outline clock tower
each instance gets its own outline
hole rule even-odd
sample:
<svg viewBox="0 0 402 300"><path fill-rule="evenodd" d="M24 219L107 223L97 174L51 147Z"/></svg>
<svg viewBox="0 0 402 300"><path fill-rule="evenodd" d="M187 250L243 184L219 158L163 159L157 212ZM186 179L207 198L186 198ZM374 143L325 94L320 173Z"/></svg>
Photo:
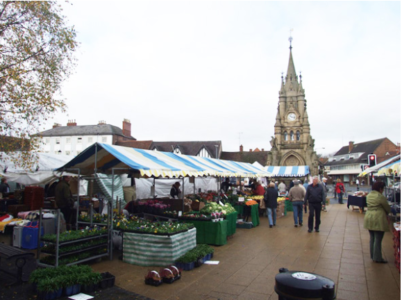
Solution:
<svg viewBox="0 0 402 300"><path fill-rule="evenodd" d="M274 137L271 138L271 152L268 158L268 165L283 166L294 166L309 165L311 175L318 175L318 158L314 149L314 141L310 134L310 126L307 111L307 103L305 97L305 92L302 85L302 75L297 76L293 60L292 51L292 45L290 45L290 52L287 73L285 79L282 74L281 85L279 93L279 100L274 128ZM290 44L293 38L289 38Z"/></svg>

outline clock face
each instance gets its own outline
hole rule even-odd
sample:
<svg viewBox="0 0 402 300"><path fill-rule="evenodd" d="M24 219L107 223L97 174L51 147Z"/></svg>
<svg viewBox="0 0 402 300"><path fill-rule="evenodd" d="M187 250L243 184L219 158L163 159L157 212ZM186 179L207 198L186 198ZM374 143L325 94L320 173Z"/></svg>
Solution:
<svg viewBox="0 0 402 300"><path fill-rule="evenodd" d="M294 113L290 113L289 115L288 113L288 120L291 121L295 121L296 119L296 115Z"/></svg>

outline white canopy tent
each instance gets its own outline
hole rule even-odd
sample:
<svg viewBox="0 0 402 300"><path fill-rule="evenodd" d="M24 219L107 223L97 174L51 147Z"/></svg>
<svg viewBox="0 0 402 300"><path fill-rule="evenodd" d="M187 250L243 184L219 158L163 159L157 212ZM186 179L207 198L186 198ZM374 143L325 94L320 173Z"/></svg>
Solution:
<svg viewBox="0 0 402 300"><path fill-rule="evenodd" d="M37 185L46 184L54 180L62 175L62 173L54 170L62 166L72 159L72 156L44 153L37 153L38 157L38 161L36 165L33 170L27 170L20 167L13 162L12 157L18 157L19 153L13 153L10 155L6 153L2 152L0 162L0 176L7 178L10 181L16 182L23 185Z"/></svg>

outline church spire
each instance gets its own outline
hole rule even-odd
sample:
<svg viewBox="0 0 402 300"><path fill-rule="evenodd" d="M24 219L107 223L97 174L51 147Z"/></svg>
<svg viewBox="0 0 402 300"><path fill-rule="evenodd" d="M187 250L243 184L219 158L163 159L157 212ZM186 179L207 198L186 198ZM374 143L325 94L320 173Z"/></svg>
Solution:
<svg viewBox="0 0 402 300"><path fill-rule="evenodd" d="M289 57L288 68L287 72L286 77L285 87L287 91L297 91L299 86L298 80L293 60L292 51L292 41L293 39L290 35L289 39L290 45L289 50L290 48L290 53Z"/></svg>

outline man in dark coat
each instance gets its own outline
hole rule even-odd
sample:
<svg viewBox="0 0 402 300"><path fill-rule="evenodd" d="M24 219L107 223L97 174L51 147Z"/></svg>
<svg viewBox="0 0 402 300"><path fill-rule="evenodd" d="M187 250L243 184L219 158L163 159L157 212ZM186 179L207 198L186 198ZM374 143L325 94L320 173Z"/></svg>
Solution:
<svg viewBox="0 0 402 300"><path fill-rule="evenodd" d="M271 228L276 225L276 210L278 203L277 204L278 193L273 182L271 182L268 187L268 188L265 193L264 197L264 201L267 209L267 214L269 222L269 227Z"/></svg>
<svg viewBox="0 0 402 300"><path fill-rule="evenodd" d="M71 176L63 176L62 178L57 185L55 189L55 200L58 208L60 209L64 216L67 225L71 223L71 217L73 209L73 203L72 196L69 183L70 177Z"/></svg>
<svg viewBox="0 0 402 300"><path fill-rule="evenodd" d="M170 193L171 197L175 199L179 198L179 194L181 193L180 187L180 183L179 182L175 182L172 186Z"/></svg>
<svg viewBox="0 0 402 300"><path fill-rule="evenodd" d="M314 218L315 214L315 232L319 232L320 219L320 215L322 206L322 202L325 200L324 195L324 190L321 184L318 183L318 177L314 175L313 179L313 183L307 187L307 189L304 200L304 206L309 205L308 231L310 234L313 229Z"/></svg>

